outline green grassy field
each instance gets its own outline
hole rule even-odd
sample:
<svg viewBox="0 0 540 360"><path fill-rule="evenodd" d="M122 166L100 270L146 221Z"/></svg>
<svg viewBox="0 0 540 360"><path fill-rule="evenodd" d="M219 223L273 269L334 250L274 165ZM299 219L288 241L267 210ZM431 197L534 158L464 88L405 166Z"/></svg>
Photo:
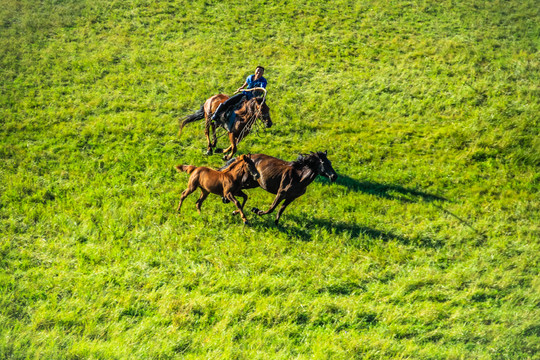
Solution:
<svg viewBox="0 0 540 360"><path fill-rule="evenodd" d="M68 1L4 0L0 10L0 359L540 359L540 196L540 8L537 1L302 1ZM189 176L175 172L174 164L222 166L220 155L206 156L202 122L189 125L178 139L178 119L197 110L207 97L220 92L231 94L259 64L265 65L273 128L249 136L239 146L239 153L263 153L293 161L299 153L326 150L340 177L335 184L320 178L286 210L276 228L273 216L257 217L249 212L250 226L231 214L235 206L209 196L200 216L195 209L196 194L185 200L181 216L174 211ZM268 208L274 197L259 189L249 190L248 207Z"/></svg>

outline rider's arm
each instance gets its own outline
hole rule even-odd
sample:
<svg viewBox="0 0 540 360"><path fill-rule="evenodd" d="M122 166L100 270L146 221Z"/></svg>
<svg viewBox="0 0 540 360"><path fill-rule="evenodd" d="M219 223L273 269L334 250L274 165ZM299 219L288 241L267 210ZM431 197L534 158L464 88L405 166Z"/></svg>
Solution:
<svg viewBox="0 0 540 360"><path fill-rule="evenodd" d="M248 85L247 81L245 82L244 83L244 84L236 90L236 92L240 92L242 90Z"/></svg>

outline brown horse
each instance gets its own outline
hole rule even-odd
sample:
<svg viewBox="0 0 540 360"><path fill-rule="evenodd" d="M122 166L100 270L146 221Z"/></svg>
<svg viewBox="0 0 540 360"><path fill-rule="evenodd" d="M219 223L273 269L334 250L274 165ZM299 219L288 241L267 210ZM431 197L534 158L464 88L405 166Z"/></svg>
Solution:
<svg viewBox="0 0 540 360"><path fill-rule="evenodd" d="M264 215L273 212L278 205L283 201L283 203L276 216L275 223L277 225L281 215L285 209L291 202L305 193L308 185L313 182L318 175L321 175L328 178L333 182L337 180L337 175L330 162L327 157L327 151L300 155L295 161L289 162L263 154L252 154L251 158L260 174L260 177L256 180L251 179L242 186L246 189L260 187L269 192L277 195L269 209L265 212L255 208L251 210L258 215Z"/></svg>
<svg viewBox="0 0 540 360"><path fill-rule="evenodd" d="M272 123L269 112L270 110L263 97L256 97L244 102L241 108L235 112L236 116L236 120L232 128L228 133L230 144L228 148L221 152L226 153L231 152L223 157L225 161L229 159L237 152L237 144L251 131L252 127L257 119L261 120L267 128L272 127ZM199 120L205 119L205 134L208 144L207 155L211 155L217 143L216 131L216 127L226 128L223 123L214 121L210 119L220 104L226 101L229 97L224 94L219 94L211 97L206 101L196 113L186 116L180 124L179 135L180 137L183 127L187 124ZM210 129L212 132L212 142L210 139Z"/></svg>
<svg viewBox="0 0 540 360"><path fill-rule="evenodd" d="M243 211L243 208L247 200L247 195L241 191L243 185L251 181L255 181L260 175L249 155L242 155L234 160L227 168L222 171L214 170L207 167L197 167L190 165L176 165L175 169L180 172L187 172L190 176L187 189L182 193L177 212L180 212L183 200L198 188L201 188L201 195L196 203L196 207L199 213L201 212L201 207L208 194L211 193L221 196L225 199L233 202L236 206L245 224L247 224L247 219ZM241 205L235 197L235 195L242 197L244 202Z"/></svg>

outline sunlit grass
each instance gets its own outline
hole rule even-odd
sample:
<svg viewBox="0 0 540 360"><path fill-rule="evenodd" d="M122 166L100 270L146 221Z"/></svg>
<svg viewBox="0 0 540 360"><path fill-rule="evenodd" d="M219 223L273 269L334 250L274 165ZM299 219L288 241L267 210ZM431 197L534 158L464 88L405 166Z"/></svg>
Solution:
<svg viewBox="0 0 540 360"><path fill-rule="evenodd" d="M214 2L210 1L48 2L5 1L0 12L0 358L256 358L265 359L352 358L500 359L538 358L540 330L538 263L539 205L539 15L535 2L401 2ZM206 98L218 92L232 93L257 64L265 65L273 127L249 136L239 146L239 153L264 153L289 160L309 151L326 150L340 178L334 183L319 178L286 210L278 227L268 218L248 213L250 227L231 214L235 206L209 196L200 216L195 209L196 196L186 199L181 215L174 212L188 177L173 170L176 163L221 167L220 156L206 157L202 122L189 125L178 139L178 119L197 110ZM268 208L274 197L260 189L249 190L248 207Z"/></svg>

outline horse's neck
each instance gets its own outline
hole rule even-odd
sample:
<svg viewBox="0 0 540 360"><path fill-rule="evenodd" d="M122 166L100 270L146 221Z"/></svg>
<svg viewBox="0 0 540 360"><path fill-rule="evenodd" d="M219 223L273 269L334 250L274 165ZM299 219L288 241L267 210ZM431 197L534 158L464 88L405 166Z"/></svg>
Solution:
<svg viewBox="0 0 540 360"><path fill-rule="evenodd" d="M237 119L241 120L242 122L246 122L252 119L255 115L254 111L250 108L251 106L250 104L246 103L245 103L243 107L242 107L239 115L237 112Z"/></svg>
<svg viewBox="0 0 540 360"><path fill-rule="evenodd" d="M242 169L237 169L237 167L241 167L241 165L238 161L237 163L233 163L223 172L229 175L233 181L235 181L239 178L241 178L243 174Z"/></svg>
<svg viewBox="0 0 540 360"><path fill-rule="evenodd" d="M249 116L245 117L238 115L237 115L236 119L237 119L233 126L233 132L238 133L239 133L245 130L246 135L251 130L251 126L246 129L245 129L251 122L252 124L253 119Z"/></svg>
<svg viewBox="0 0 540 360"><path fill-rule="evenodd" d="M237 113L236 118L236 123L240 124L244 126L245 126L246 122L249 120L249 116L245 114L239 115Z"/></svg>
<svg viewBox="0 0 540 360"><path fill-rule="evenodd" d="M317 176L317 172L308 165L307 164L302 167L302 168L299 173L300 177L300 182L306 186L313 182L314 180Z"/></svg>

